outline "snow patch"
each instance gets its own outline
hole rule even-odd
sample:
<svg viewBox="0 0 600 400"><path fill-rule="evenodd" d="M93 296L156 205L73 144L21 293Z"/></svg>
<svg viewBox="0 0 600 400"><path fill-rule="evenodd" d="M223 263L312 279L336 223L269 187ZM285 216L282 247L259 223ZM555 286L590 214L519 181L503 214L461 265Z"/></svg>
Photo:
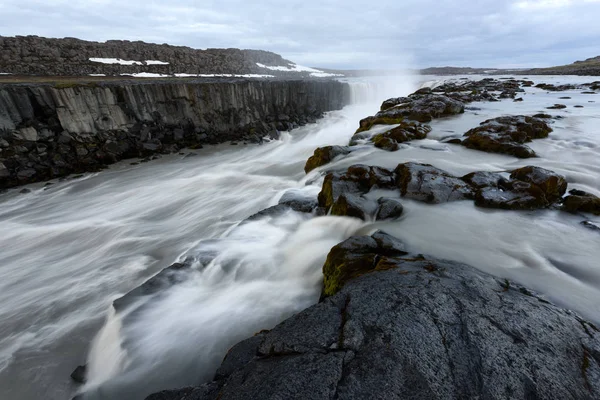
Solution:
<svg viewBox="0 0 600 400"><path fill-rule="evenodd" d="M291 63L290 62L288 67L284 66L268 66L260 63L256 63L257 67L265 68L270 70L290 72L305 72L320 73L324 72L313 68L303 66Z"/></svg>
<svg viewBox="0 0 600 400"><path fill-rule="evenodd" d="M89 76L96 77L102 77L107 75L104 74L89 74Z"/></svg>
<svg viewBox="0 0 600 400"><path fill-rule="evenodd" d="M169 62L167 62L156 60L145 60L145 63L148 65L169 65Z"/></svg>
<svg viewBox="0 0 600 400"><path fill-rule="evenodd" d="M0 73L0 75L11 75L11 73Z"/></svg>
<svg viewBox="0 0 600 400"><path fill-rule="evenodd" d="M196 74L180 73L176 73L175 76L178 77L233 77L256 78L271 78L275 77L274 75L254 74Z"/></svg>
<svg viewBox="0 0 600 400"><path fill-rule="evenodd" d="M314 72L309 74L312 77L322 77L320 78L329 77L341 77L345 76L342 74L338 74L322 72Z"/></svg>
<svg viewBox="0 0 600 400"><path fill-rule="evenodd" d="M90 61L99 63L108 64L132 65L142 65L142 62L138 61L130 60L126 60L115 58L89 58Z"/></svg>
<svg viewBox="0 0 600 400"><path fill-rule="evenodd" d="M170 75L165 74L151 73L145 72L141 72L139 73L124 73L120 75L123 76L130 76L138 78L147 78L166 77L170 77Z"/></svg>

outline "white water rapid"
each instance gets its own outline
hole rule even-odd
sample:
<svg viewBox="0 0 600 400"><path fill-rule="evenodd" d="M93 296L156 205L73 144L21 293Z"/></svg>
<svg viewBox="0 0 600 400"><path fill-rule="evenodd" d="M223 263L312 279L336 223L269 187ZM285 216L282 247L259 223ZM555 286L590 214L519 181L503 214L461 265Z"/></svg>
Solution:
<svg viewBox="0 0 600 400"><path fill-rule="evenodd" d="M277 202L287 190L314 197L320 190L320 170L304 175L303 166L316 147L335 144L346 145L362 118L375 113L385 98L407 95L418 87L417 77L352 80L355 103L311 125L284 134L280 140L261 145L234 146L220 145L194 151L195 157L175 155L132 167L127 161L104 171L44 188L43 184L29 186L31 193L21 194L16 189L0 195L0 361L0 399L65 399L82 390L86 399L139 399L158 390L199 383L211 378L226 352L233 344L275 324L318 301L323 260L331 247L347 237L381 228L402 239L412 251L465 262L490 273L516 280L595 321L600 321L600 234L580 225L584 217L550 210L523 212L476 209L471 201L430 206L402 199L406 212L399 221L371 224L350 218L324 217L309 219L308 215L291 212L241 223L245 218ZM369 146L320 169L338 168L357 163L394 167L405 161L427 162L457 175L479 170L502 171L533 163L565 175L571 186L600 195L600 101L576 91L549 93L531 87L522 102L477 103L463 115L434 121L428 139L405 144L402 149L392 154ZM439 142L448 135L459 135L486 119L506 114L533 114L559 101L570 107L553 113L566 117L555 121L550 137L530 144L541 157L527 160L475 151ZM112 303L172 263L196 256L190 268L173 272L174 284L152 295L134 297L114 309ZM85 363L87 356L89 382L79 390L68 377L76 365ZM535 77L536 82L556 83L587 82L587 78ZM571 96L571 100L558 100L558 96ZM436 77L418 79L435 82Z"/></svg>

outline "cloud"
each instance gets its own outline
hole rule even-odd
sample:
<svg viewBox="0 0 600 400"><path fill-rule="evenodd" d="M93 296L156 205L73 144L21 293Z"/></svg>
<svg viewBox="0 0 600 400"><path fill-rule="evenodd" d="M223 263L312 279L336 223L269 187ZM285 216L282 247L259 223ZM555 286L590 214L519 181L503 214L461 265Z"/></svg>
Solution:
<svg viewBox="0 0 600 400"><path fill-rule="evenodd" d="M222 47L259 48L276 52L303 65L348 68L395 68L411 65L534 66L566 63L597 55L594 48L600 35L600 0L480 0L476 2L461 0L381 0L376 2L361 0L334 1L330 0L289 0L285 2L270 0L251 2L239 0L182 0L173 5L166 1L116 0L3 0L0 4L0 23L3 35L30 34L54 37L72 36L90 40L126 39L185 45L197 48Z"/></svg>

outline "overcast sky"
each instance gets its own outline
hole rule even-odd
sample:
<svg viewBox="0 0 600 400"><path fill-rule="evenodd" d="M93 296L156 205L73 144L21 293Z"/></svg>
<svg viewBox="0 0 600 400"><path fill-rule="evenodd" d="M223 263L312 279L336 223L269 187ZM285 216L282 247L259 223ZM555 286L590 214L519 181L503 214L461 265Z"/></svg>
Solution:
<svg viewBox="0 0 600 400"><path fill-rule="evenodd" d="M32 34L51 37L76 37L89 40L125 39L190 46L195 48L232 47L270 50L302 65L338 68L385 68L438 66L521 67L555 65L600 55L600 0L344 0L283 0L181 0L172 5L170 1L130 0L0 0L0 35L8 36Z"/></svg>

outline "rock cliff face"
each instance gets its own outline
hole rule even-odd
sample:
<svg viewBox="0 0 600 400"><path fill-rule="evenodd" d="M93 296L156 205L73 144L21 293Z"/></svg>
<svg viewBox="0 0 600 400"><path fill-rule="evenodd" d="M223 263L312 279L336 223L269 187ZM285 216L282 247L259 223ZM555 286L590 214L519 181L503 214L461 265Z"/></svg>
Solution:
<svg viewBox="0 0 600 400"><path fill-rule="evenodd" d="M135 41L112 40L103 43L86 41L73 38L55 39L32 36L0 37L0 72L24 75L52 75L73 76L93 74L119 75L125 73L133 73L146 72L166 74L182 73L197 74L242 74L257 73L264 74L273 72L257 66L256 63L272 66L287 66L291 62L274 53L256 50L218 49L199 50L181 46L161 45ZM108 58L137 61L141 63L128 65L108 64L90 61L90 58ZM147 63L149 61L159 61L165 64Z"/></svg>
<svg viewBox="0 0 600 400"><path fill-rule="evenodd" d="M184 82L160 81L141 83L127 81L84 85L8 85L0 86L0 188L63 176L70 173L96 170L121 159L177 151L180 147L224 142L230 140L244 140L260 142L263 136L296 127L319 118L324 112L342 108L349 100L349 85L337 81L295 80L239 80L189 81Z"/></svg>

